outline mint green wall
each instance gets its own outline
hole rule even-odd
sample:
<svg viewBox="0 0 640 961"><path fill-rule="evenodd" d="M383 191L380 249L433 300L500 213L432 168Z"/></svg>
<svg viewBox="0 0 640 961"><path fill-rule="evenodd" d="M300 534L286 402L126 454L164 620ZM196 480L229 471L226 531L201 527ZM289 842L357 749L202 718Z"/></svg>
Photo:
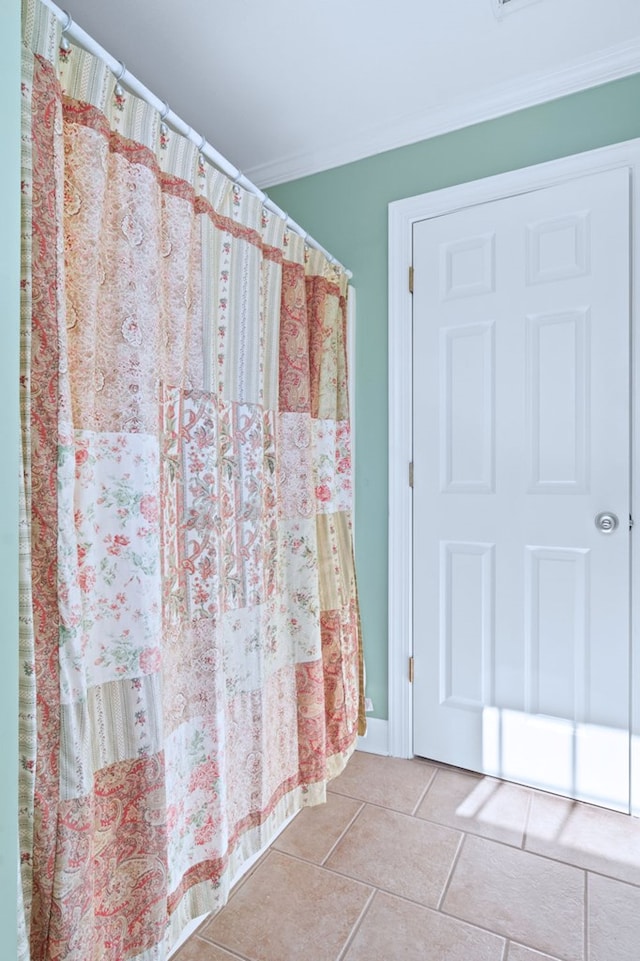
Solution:
<svg viewBox="0 0 640 961"><path fill-rule="evenodd" d="M17 495L19 423L17 401L18 379L19 309L19 253L20 241L19 218L20 190L20 5L18 0L4 0L0 5L0 35L4 44L0 62L0 130L3 134L0 153L0 288L1 296L0 359L0 607L2 614L0 643L0 806L0 955L7 959L16 957L16 863L17 785L17 646L18 631L17 608Z"/></svg>
<svg viewBox="0 0 640 961"><path fill-rule="evenodd" d="M313 236L353 271L357 297L356 394L356 553L367 669L367 692L374 702L374 716L387 718L387 304L387 207L392 201L640 136L640 73L632 77L357 162L269 189L269 195Z"/></svg>

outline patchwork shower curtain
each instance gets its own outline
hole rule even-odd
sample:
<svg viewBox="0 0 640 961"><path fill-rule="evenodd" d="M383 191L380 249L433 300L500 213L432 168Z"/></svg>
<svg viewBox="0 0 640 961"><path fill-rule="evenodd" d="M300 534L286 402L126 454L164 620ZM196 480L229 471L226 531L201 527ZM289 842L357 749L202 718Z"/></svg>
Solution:
<svg viewBox="0 0 640 961"><path fill-rule="evenodd" d="M123 91L101 61L62 41L56 17L34 0L24 6L22 436L20 753L21 953L31 961L162 961L187 920L222 905L236 870L301 806L324 800L326 782L344 767L363 724L360 633L351 537L351 470L345 341L347 277L248 194L203 161L194 145L166 129L155 109Z"/></svg>

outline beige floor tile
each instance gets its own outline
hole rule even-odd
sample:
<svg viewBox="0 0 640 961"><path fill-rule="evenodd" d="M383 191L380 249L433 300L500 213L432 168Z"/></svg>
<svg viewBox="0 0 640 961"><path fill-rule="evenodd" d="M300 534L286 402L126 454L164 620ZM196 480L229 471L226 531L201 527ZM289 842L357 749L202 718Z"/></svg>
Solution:
<svg viewBox="0 0 640 961"><path fill-rule="evenodd" d="M302 957L316 961L334 961L343 947L354 925L359 918L371 894L371 888L347 878L342 878L317 866L290 857L273 850L222 911L200 930L200 936L254 961L299 961Z"/></svg>
<svg viewBox="0 0 640 961"><path fill-rule="evenodd" d="M501 961L504 945L503 939L426 908L383 893L378 892L345 956L344 961L472 961Z"/></svg>
<svg viewBox="0 0 640 961"><path fill-rule="evenodd" d="M356 753L342 776L330 785L328 805L303 811L232 894L228 906L198 930L174 956L177 961L335 961L347 943L343 961L605 961L640 961L640 822L619 814L427 762L392 759ZM523 851L519 847L528 796L531 800ZM583 957L585 926L590 940L590 953ZM585 870L588 874L587 920L585 925ZM460 849L461 831L468 832Z"/></svg>
<svg viewBox="0 0 640 961"><path fill-rule="evenodd" d="M564 961L582 961L584 934L584 875L581 870L485 839L466 836L442 907L444 911L542 951L554 953Z"/></svg>
<svg viewBox="0 0 640 961"><path fill-rule="evenodd" d="M527 850L543 854L636 884L640 884L640 821L627 815L586 804L542 793L534 793L527 831L525 846Z"/></svg>
<svg viewBox="0 0 640 961"><path fill-rule="evenodd" d="M431 907L436 907L449 874L461 837L460 833L451 829L393 811L367 805L326 862L326 866L376 887Z"/></svg>
<svg viewBox="0 0 640 961"><path fill-rule="evenodd" d="M250 868L244 870L240 878L234 882L229 895L229 899L234 898L242 887L260 866L268 855L271 849L270 847L263 851L254 863L253 861Z"/></svg>
<svg viewBox="0 0 640 961"><path fill-rule="evenodd" d="M320 864L325 859L343 832L362 807L362 802L337 794L328 794L326 803L302 810L274 843L274 849Z"/></svg>
<svg viewBox="0 0 640 961"><path fill-rule="evenodd" d="M178 953L171 956L171 961L238 961L237 957L212 944L202 940L197 935L190 937Z"/></svg>
<svg viewBox="0 0 640 961"><path fill-rule="evenodd" d="M523 840L528 808L532 791L517 785L486 777L480 777L464 772L444 769L438 771L422 803L416 812L418 816L468 832L503 841L519 847Z"/></svg>
<svg viewBox="0 0 640 961"><path fill-rule="evenodd" d="M408 813L413 812L427 786L437 770L435 766L423 761L383 757L362 752L355 752L343 773L329 785L329 791Z"/></svg>
<svg viewBox="0 0 640 961"><path fill-rule="evenodd" d="M505 961L559 961L551 956L514 943L510 943L508 949Z"/></svg>
<svg viewBox="0 0 640 961"><path fill-rule="evenodd" d="M588 913L589 961L637 961L640 957L640 888L618 881L589 874L588 879Z"/></svg>

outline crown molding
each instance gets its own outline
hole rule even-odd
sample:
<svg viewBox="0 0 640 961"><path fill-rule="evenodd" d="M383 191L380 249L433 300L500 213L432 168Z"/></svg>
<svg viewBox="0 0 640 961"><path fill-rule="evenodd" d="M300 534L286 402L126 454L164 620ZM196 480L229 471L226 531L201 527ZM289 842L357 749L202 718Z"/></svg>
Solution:
<svg viewBox="0 0 640 961"><path fill-rule="evenodd" d="M478 96L425 111L415 112L362 132L353 137L322 149L294 154L255 166L245 171L246 175L263 189L369 157L376 154L414 143L468 126L489 120L640 72L640 38L633 39L579 59L555 71L528 75L508 86L494 86Z"/></svg>

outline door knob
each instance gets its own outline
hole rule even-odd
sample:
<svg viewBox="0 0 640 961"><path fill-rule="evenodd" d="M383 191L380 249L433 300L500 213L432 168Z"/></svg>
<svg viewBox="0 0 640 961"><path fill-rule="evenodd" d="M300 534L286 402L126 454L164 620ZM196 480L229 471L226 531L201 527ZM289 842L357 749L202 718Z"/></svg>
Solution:
<svg viewBox="0 0 640 961"><path fill-rule="evenodd" d="M618 517L614 513L608 512L600 512L595 518L595 526L603 533L612 533L619 525Z"/></svg>

